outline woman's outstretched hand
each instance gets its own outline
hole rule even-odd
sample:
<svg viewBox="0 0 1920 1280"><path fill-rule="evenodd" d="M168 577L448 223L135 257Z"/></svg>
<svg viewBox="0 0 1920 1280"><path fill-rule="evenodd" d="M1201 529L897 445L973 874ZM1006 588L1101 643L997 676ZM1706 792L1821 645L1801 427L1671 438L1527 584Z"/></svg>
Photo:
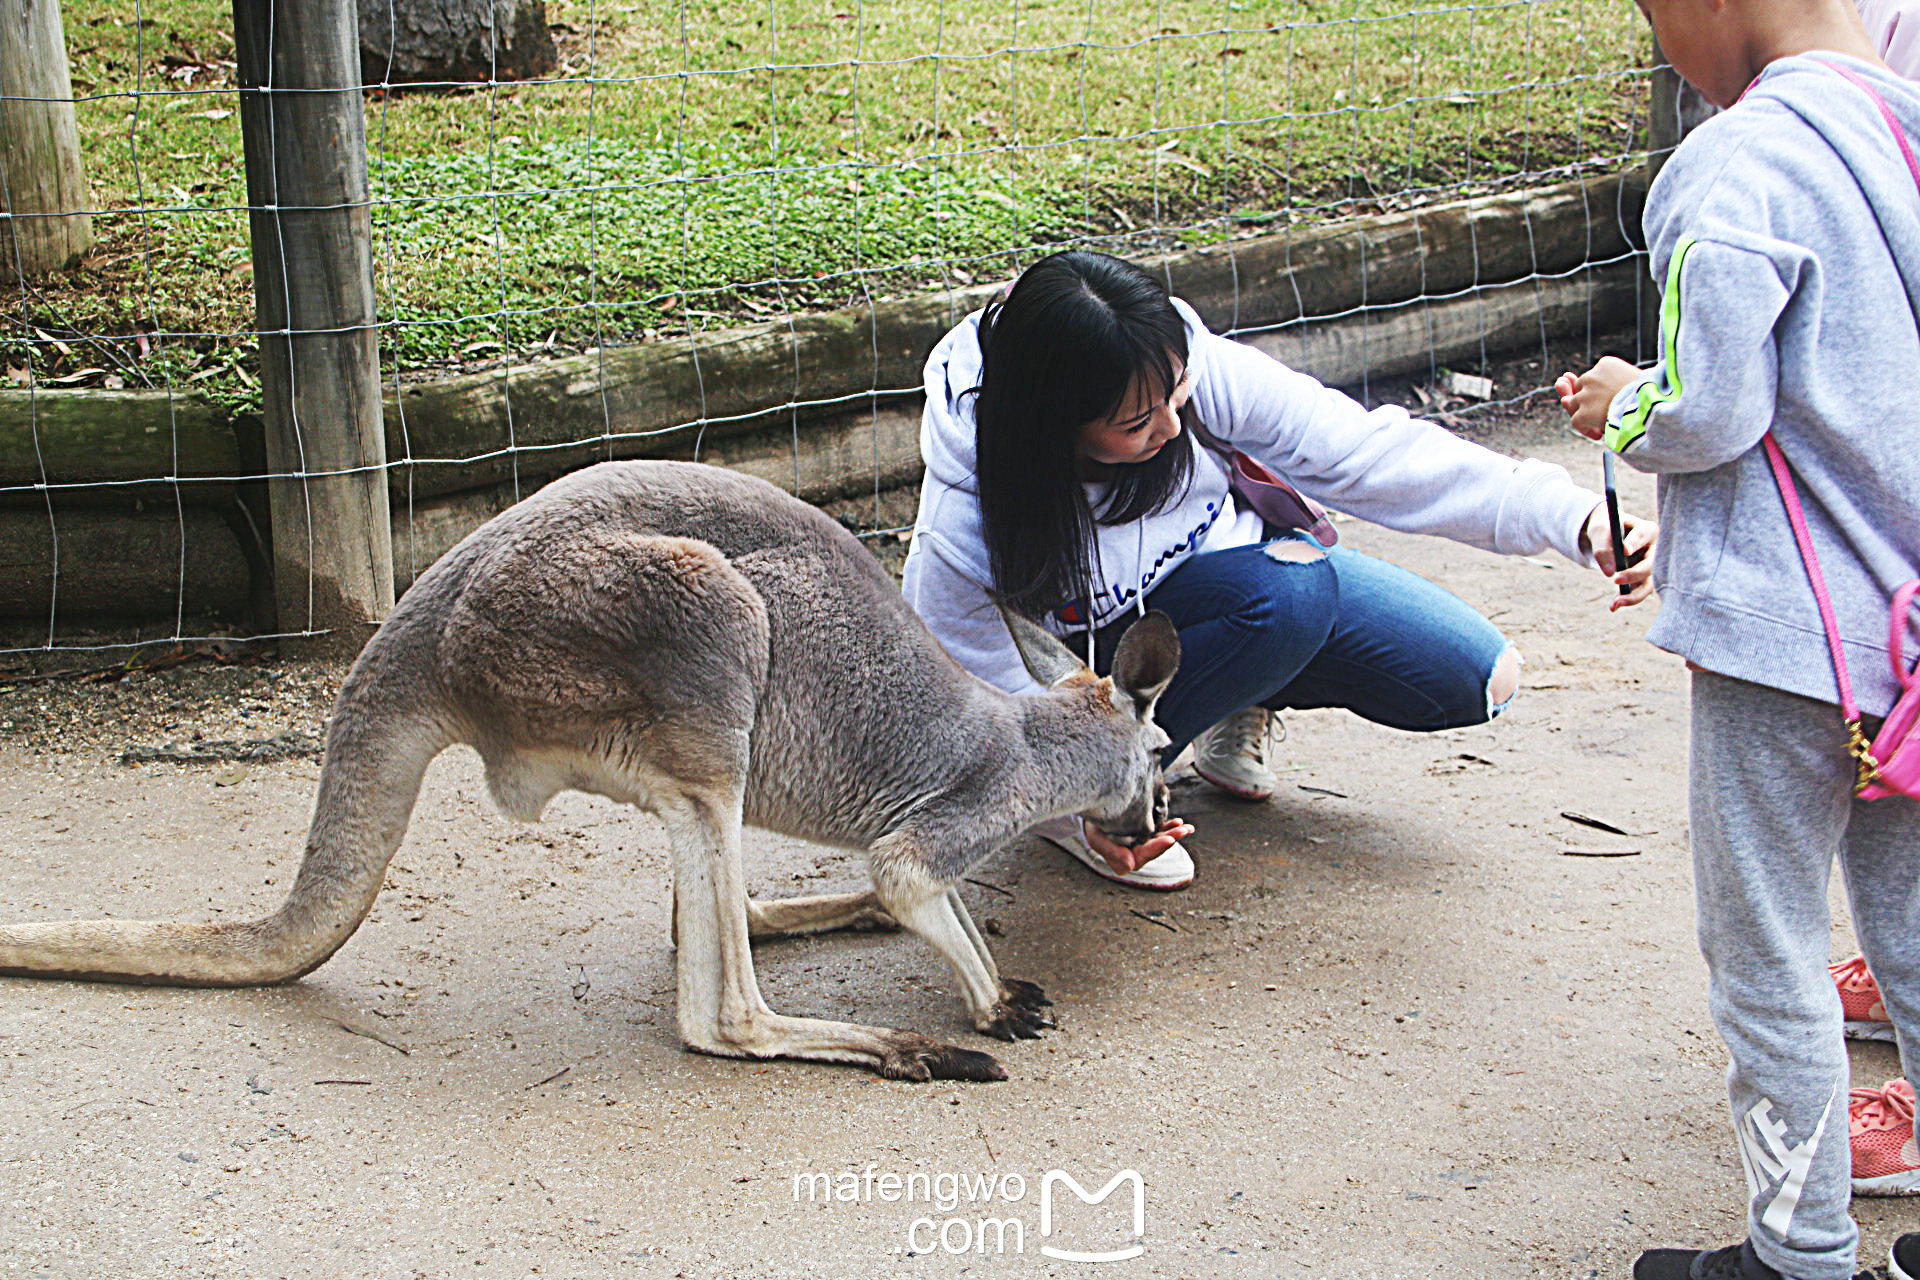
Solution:
<svg viewBox="0 0 1920 1280"><path fill-rule="evenodd" d="M1626 594L1616 596L1609 604L1609 612L1642 603L1652 592L1652 557L1659 533L1658 523L1624 512L1621 517L1629 566L1624 569L1616 565L1607 510L1603 501L1591 512L1582 535L1583 549L1591 551L1600 568L1614 583L1631 588Z"/></svg>
<svg viewBox="0 0 1920 1280"><path fill-rule="evenodd" d="M1089 845L1102 856L1117 874L1130 874L1157 858L1175 843L1193 834L1196 828L1180 819L1170 817L1154 836L1133 846L1120 844L1090 820L1083 823Z"/></svg>
<svg viewBox="0 0 1920 1280"><path fill-rule="evenodd" d="M1573 430L1588 439L1599 440L1604 434L1609 406L1620 390L1641 378L1642 370L1618 357L1604 356L1584 375L1565 373L1556 381L1555 388L1563 408L1569 414Z"/></svg>

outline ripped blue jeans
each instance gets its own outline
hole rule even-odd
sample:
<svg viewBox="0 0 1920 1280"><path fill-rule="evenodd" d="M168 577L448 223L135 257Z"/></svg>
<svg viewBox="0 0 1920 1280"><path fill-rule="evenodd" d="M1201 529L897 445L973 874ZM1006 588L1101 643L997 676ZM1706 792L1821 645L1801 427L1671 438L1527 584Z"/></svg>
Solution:
<svg viewBox="0 0 1920 1280"><path fill-rule="evenodd" d="M1163 758L1169 761L1200 732L1241 709L1258 704L1275 710L1340 707L1390 727L1423 732L1484 723L1505 707L1493 703L1488 689L1494 668L1511 645L1498 629L1461 599L1403 568L1340 546L1323 550L1305 534L1291 534L1269 543L1194 555L1148 592L1147 607L1168 613L1178 629L1182 648L1179 672L1160 700L1155 718L1172 740ZM1096 638L1096 668L1105 674L1127 620L1103 628Z"/></svg>

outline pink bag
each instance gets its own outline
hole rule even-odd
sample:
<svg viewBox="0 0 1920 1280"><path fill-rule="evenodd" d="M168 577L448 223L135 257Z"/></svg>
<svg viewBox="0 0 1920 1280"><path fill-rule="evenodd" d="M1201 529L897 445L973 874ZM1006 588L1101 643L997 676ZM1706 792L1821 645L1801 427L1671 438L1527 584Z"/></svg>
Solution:
<svg viewBox="0 0 1920 1280"><path fill-rule="evenodd" d="M1325 508L1305 497L1252 457L1239 450L1222 450L1228 453L1231 487L1266 524L1281 529L1295 529L1309 533L1326 548L1337 544L1338 534Z"/></svg>
<svg viewBox="0 0 1920 1280"><path fill-rule="evenodd" d="M1226 462L1230 487L1267 525L1279 530L1299 530L1310 534L1326 548L1337 544L1338 534L1326 509L1301 493L1251 456L1216 437L1196 419L1189 416L1183 419L1198 442Z"/></svg>
<svg viewBox="0 0 1920 1280"><path fill-rule="evenodd" d="M1782 451L1770 430L1762 441L1791 524L1819 608L1837 678L1843 716L1849 733L1848 749L1856 763L1855 796L1869 801L1899 794L1920 799L1920 675L1920 663L1911 669L1904 664L1903 649L1909 614L1920 590L1920 579L1910 580L1898 588L1892 600L1888 648L1895 679L1903 691L1871 744L1865 737L1827 587L1810 538L1799 497Z"/></svg>

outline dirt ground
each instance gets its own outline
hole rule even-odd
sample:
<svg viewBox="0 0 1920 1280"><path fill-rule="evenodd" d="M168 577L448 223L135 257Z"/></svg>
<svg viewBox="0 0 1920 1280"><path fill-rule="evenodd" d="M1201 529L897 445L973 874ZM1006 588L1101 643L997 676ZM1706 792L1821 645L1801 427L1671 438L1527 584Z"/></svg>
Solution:
<svg viewBox="0 0 1920 1280"><path fill-rule="evenodd" d="M885 1083L853 1069L715 1060L682 1052L674 1038L666 860L654 820L595 799L563 795L538 826L516 826L490 810L474 754L456 749L436 762L375 914L335 958L302 982L271 990L203 991L0 980L0 1270L6 1277L1045 1276L1622 1277L1641 1248L1737 1239L1743 1186L1721 1092L1725 1056L1707 1018L1684 834L1685 673L1641 640L1652 609L1607 615L1608 584L1557 560L1508 559L1347 522L1343 537L1432 577L1490 613L1526 654L1526 691L1496 725L1419 737L1329 712L1287 716L1281 796L1251 807L1181 786L1200 878L1190 891L1159 898L1104 884L1040 843L1018 843L979 868L963 891L1006 972L1045 984L1060 1027L1041 1041L1000 1046L968 1032L943 964L911 937L858 935L767 945L757 955L767 999L784 1012L908 1026L996 1052L1011 1078L986 1087ZM120 763L123 747L318 731L340 669L290 664L176 669L107 685L41 684L0 693L0 918L244 916L271 908L294 872L319 766L310 756L251 763ZM861 859L750 832L749 878L775 895L861 886ZM1128 1248L1127 1185L1092 1207L1055 1179L1051 1236L1040 1234L1047 1171L1069 1173L1091 1196L1122 1168L1138 1171L1145 1218L1138 1259L1095 1265L1041 1254ZM1539 411L1507 426L1495 443L1558 460L1597 482L1598 458ZM1910 1202L1860 1202L1870 1260L1920 1217ZM1891 1047L1855 1047L1857 1082L1878 1084L1900 1070ZM1629 505L1649 507L1651 483L1626 476ZM1629 837L1574 824L1567 812L1602 818Z"/></svg>

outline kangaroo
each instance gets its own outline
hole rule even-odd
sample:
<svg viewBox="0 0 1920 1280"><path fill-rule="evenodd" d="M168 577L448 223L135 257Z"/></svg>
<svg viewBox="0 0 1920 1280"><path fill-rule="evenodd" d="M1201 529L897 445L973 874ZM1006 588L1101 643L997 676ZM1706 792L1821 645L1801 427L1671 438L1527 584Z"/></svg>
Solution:
<svg viewBox="0 0 1920 1280"><path fill-rule="evenodd" d="M1011 696L966 673L940 646L873 558L831 518L770 484L708 465L614 461L561 478L476 530L417 579L351 667L332 714L313 819L296 881L280 909L259 921L216 924L108 921L0 925L0 974L175 985L250 986L297 980L327 960L366 918L404 834L428 763L455 742L481 754L492 798L509 817L532 822L563 788L599 794L658 814L671 846L679 1035L689 1049L727 1057L804 1059L862 1065L892 1079L1004 1080L995 1058L909 1031L778 1015L761 999L749 940L841 929L906 927L950 963L974 1028L1001 1039L1031 1038L1053 1025L1040 987L1001 976L953 886L978 861L1039 820L1080 812L1127 840L1151 836L1165 810L1157 753L1169 741L1151 715L1179 660L1178 636L1165 614L1149 613L1122 637L1110 678L1096 678L1060 641L1015 614L1005 618L1044 695ZM763 901L747 897L740 842L742 823L868 853L872 891Z"/></svg>

